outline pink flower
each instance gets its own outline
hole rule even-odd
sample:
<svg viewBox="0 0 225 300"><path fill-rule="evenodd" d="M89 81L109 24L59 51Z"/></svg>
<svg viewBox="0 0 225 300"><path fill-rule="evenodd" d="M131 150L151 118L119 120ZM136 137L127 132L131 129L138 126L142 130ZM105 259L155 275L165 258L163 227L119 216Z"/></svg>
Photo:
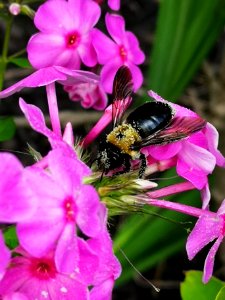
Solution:
<svg viewBox="0 0 225 300"><path fill-rule="evenodd" d="M37 202L37 208L30 218L22 222L17 225L17 232L21 245L31 254L37 257L43 256L54 247L56 247L55 260L57 269L64 272L69 272L75 268L79 259L77 252L77 238L76 229L78 226L82 233L89 237L96 237L102 228L103 224L98 213L102 210L102 205L99 200L98 194L92 186L83 184L83 177L90 175L91 171L86 165L75 157L67 157L62 149L58 149L50 152L47 157L48 168L45 170L34 166L26 169L25 175L30 188L32 191L32 198Z"/></svg>
<svg viewBox="0 0 225 300"><path fill-rule="evenodd" d="M70 99L74 101L81 101L81 105L85 108L91 108L91 107L97 110L104 110L107 104L107 96L103 89L102 89L101 85L92 83L84 83L82 84L76 84L72 86L66 86L65 85L64 90L68 92L69 96Z"/></svg>
<svg viewBox="0 0 225 300"><path fill-rule="evenodd" d="M78 249L80 256L82 259L77 267L77 271L67 274L63 274L57 271L54 259L53 252L50 252L43 257L37 258L30 255L27 252L20 248L16 249L16 252L21 255L12 258L10 266L1 282L0 289L0 295L5 296L10 293L20 293L29 299L52 299L56 300L65 299L89 299L87 285L80 280L85 269L84 264L86 260L86 266L90 273L85 275L91 279L93 273L98 264L95 255L86 249L81 250L84 248L83 242L81 247L78 241Z"/></svg>
<svg viewBox="0 0 225 300"><path fill-rule="evenodd" d="M182 177L190 181L196 188L201 189L206 188L208 181L207 176L212 173L216 164L223 167L225 166L225 159L217 149L218 143L218 134L215 128L211 124L207 123L206 127L199 132L196 133L185 139L167 145L157 146L149 146L144 148L143 152L157 160L167 160L176 157L176 169L178 174ZM175 104L166 101L170 105L175 109L175 116L185 116L196 117L196 114L190 110ZM149 95L157 101L165 101L165 100L150 90ZM205 207L208 203L204 203Z"/></svg>
<svg viewBox="0 0 225 300"><path fill-rule="evenodd" d="M0 153L0 172L1 176L0 185L0 223L14 223L29 219L35 209L35 202L30 197L30 192L29 187L24 176L24 169L22 165L18 159L14 155L7 153Z"/></svg>
<svg viewBox="0 0 225 300"><path fill-rule="evenodd" d="M9 263L11 254L10 253L9 249L6 246L4 242L3 236L1 230L0 233L0 264L0 281L4 275L6 269Z"/></svg>
<svg viewBox="0 0 225 300"><path fill-rule="evenodd" d="M93 44L97 53L99 63L104 65L101 71L101 79L103 87L107 93L112 93L112 87L114 78L116 73L120 66L124 65L128 66L132 74L133 79L134 83L134 89L137 90L141 85L143 81L143 77L138 65L144 62L145 57L144 53L140 50L139 43L135 35L131 32L125 30L125 22L122 16L110 14L106 14L106 23L107 29L113 40L109 38L98 29L93 29L92 36L93 40Z"/></svg>
<svg viewBox="0 0 225 300"><path fill-rule="evenodd" d="M34 20L35 26L41 31L30 38L27 49L28 53L28 58L33 67L37 68L37 69L50 66L64 66L73 69L79 69L81 61L88 66L94 66L96 63L96 55L91 42L90 31L97 22L100 16L100 8L94 1L86 0L53 0L47 2L40 6L36 13Z"/></svg>
<svg viewBox="0 0 225 300"><path fill-rule="evenodd" d="M221 205L217 213L216 212L213 218L211 215L205 215L201 216L195 225L188 238L186 246L187 253L190 260L192 260L198 252L208 244L214 240L214 243L209 251L205 261L204 267L203 282L206 283L208 282L212 275L213 271L215 256L218 249L225 236L225 199Z"/></svg>
<svg viewBox="0 0 225 300"><path fill-rule="evenodd" d="M212 275L213 271L215 256L218 249L225 236L225 199L222 203L217 213L212 212L208 210L196 208L182 204L163 200L148 199L150 200L145 200L148 204L162 208L166 208L190 215L195 216L199 218L190 234L187 239L186 248L189 260L191 260L195 257L198 252L211 242L215 241L214 242L210 249L205 261L204 267L203 278L203 282L206 283L209 281Z"/></svg>

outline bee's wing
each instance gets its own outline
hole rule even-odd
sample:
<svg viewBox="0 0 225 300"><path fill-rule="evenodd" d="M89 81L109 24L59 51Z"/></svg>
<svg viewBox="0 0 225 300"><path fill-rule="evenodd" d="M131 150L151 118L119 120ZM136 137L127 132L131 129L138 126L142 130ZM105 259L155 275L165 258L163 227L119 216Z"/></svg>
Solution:
<svg viewBox="0 0 225 300"><path fill-rule="evenodd" d="M133 90L133 85L132 76L130 71L128 67L124 66L123 66L118 69L118 70L115 76L113 84L113 97L114 97L112 105L112 113L113 127L115 127L121 123L121 120L128 106L130 105L131 101L131 94Z"/></svg>
<svg viewBox="0 0 225 300"><path fill-rule="evenodd" d="M201 130L206 125L206 121L202 119L199 117L189 117L185 116L183 117L175 117L171 122L168 127L162 130L160 130L153 134L143 139L139 142L134 144L131 148L135 150L146 146L153 145L163 145L167 144L183 139L196 132Z"/></svg>

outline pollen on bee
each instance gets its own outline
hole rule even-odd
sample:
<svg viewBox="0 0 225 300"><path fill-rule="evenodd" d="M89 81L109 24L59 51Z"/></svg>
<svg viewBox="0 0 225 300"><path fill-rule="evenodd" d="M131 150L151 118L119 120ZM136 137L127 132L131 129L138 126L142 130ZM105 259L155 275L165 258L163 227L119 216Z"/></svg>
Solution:
<svg viewBox="0 0 225 300"><path fill-rule="evenodd" d="M136 142L141 141L141 138L137 131L129 124L124 124L117 126L114 130L107 135L107 141L118 147L121 151L121 152L126 153L132 156L134 155L134 151L130 149L131 145L132 145Z"/></svg>

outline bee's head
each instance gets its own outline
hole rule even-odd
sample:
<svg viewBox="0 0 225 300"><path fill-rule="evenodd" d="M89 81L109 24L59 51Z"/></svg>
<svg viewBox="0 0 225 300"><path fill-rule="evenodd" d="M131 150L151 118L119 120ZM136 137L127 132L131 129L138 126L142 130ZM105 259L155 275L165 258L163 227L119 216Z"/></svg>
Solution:
<svg viewBox="0 0 225 300"><path fill-rule="evenodd" d="M98 168L107 174L110 170L113 170L120 167L124 164L124 156L127 156L127 154L122 153L120 149L114 145L109 142L105 141L104 141L100 143L99 147L99 151L97 157L97 162Z"/></svg>

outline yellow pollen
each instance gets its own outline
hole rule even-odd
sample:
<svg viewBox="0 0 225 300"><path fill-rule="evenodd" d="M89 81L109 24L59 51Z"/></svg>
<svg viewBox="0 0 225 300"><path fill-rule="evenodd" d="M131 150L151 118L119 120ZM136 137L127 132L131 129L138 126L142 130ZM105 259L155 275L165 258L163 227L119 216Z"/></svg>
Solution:
<svg viewBox="0 0 225 300"><path fill-rule="evenodd" d="M123 154L124 153L131 155L129 156L135 157L137 153L136 152L136 151L131 150L130 147L136 142L141 141L141 138L137 131L129 124L123 124L118 126L117 126L112 132L107 135L107 141L119 148Z"/></svg>

